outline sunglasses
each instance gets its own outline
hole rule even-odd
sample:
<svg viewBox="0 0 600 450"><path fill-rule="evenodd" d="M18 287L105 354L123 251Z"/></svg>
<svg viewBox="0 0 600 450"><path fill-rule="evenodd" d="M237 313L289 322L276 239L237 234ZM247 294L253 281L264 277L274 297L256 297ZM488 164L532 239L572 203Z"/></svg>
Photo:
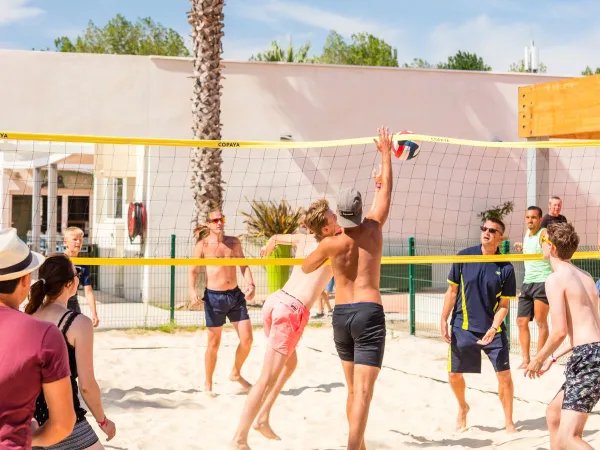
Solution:
<svg viewBox="0 0 600 450"><path fill-rule="evenodd" d="M544 242L551 246L555 245L549 240L545 234L541 234L540 237L540 244L541 246Z"/></svg>
<svg viewBox="0 0 600 450"><path fill-rule="evenodd" d="M496 234L497 233L502 234L502 232L500 230L493 228L490 227L490 228L483 226L480 227L480 228L482 232L484 232L488 231L492 234Z"/></svg>
<svg viewBox="0 0 600 450"><path fill-rule="evenodd" d="M218 218L210 219L209 222L215 224L220 223L224 224L226 220L224 216Z"/></svg>

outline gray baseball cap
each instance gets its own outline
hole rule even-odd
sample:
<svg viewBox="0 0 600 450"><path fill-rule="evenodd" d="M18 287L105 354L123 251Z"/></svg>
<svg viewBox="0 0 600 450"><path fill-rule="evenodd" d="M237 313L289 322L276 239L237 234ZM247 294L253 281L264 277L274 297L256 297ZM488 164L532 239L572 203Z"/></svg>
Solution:
<svg viewBox="0 0 600 450"><path fill-rule="evenodd" d="M359 226L362 221L362 214L363 206L361 193L357 190L353 188L347 188L342 190L338 194L337 201L338 223L342 228L351 228Z"/></svg>

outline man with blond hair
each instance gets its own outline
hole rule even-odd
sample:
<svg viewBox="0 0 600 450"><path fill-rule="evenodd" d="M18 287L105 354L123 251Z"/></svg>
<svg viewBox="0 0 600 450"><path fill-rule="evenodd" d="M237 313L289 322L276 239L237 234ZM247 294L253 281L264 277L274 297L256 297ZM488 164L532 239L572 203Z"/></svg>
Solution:
<svg viewBox="0 0 600 450"><path fill-rule="evenodd" d="M98 316L95 296L93 290L90 267L86 265L76 265L80 270L80 285L83 286L85 298L86 298L91 315L91 319L94 327L98 326L100 322ZM63 243L65 247L64 253L70 258L77 258L81 250L83 242L84 233L79 227L70 227L65 230ZM81 313L81 310L77 294L69 299L67 306L68 309Z"/></svg>
<svg viewBox="0 0 600 450"><path fill-rule="evenodd" d="M271 428L269 422L270 411L277 397L297 366L296 347L308 322L310 309L332 276L331 266L324 266L311 274L305 274L299 266L294 266L291 276L283 287L268 297L263 306L263 325L267 340L267 346L262 373L250 392L235 435L231 447L237 450L248 450L248 433L255 418L254 428L269 439L280 440ZM298 234L276 235L270 238L267 244L261 251L261 257L272 253L277 245L293 245L296 250L296 257L303 258L310 254L324 237L335 235L339 228L336 216L330 209L327 200L322 199L311 204L305 215L304 222L311 234Z"/></svg>
<svg viewBox="0 0 600 450"><path fill-rule="evenodd" d="M565 370L565 382L546 410L547 423L550 435L551 449L593 449L581 438L589 415L600 398L600 327L599 300L594 281L590 274L573 265L570 261L579 244L579 237L571 223L555 223L548 226L547 235L541 234L543 258L551 263L553 273L545 281L552 325L550 335L544 346L530 363L525 372L525 376L536 379L548 370L557 359L573 351ZM554 355L568 335L570 343Z"/></svg>

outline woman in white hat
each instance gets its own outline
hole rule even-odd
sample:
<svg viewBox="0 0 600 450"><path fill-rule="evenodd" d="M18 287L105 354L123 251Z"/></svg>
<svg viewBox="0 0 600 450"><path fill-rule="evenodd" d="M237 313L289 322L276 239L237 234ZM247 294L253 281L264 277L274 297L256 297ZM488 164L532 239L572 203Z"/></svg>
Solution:
<svg viewBox="0 0 600 450"><path fill-rule="evenodd" d="M87 411L81 405L78 394L80 390L84 401L100 427L110 441L116 434L115 424L106 417L103 408L100 389L94 375L93 360L93 325L90 319L78 312L69 310L67 304L70 298L76 294L79 283L79 271L65 254L55 254L48 257L39 269L39 280L32 285L30 296L25 312L41 320L56 324L64 337L68 350L71 373L71 384L73 393L70 397L77 417L73 432L64 440L53 446L44 448L54 450L81 450L88 449L99 450L104 448L86 418ZM48 418L49 410L45 396L42 391L37 401L34 417L41 426Z"/></svg>
<svg viewBox="0 0 600 450"><path fill-rule="evenodd" d="M57 327L47 322L42 322L19 311L20 306L27 296L31 283L31 273L37 269L44 259L42 255L30 251L27 245L19 239L15 228L0 230L0 412L1 416L0 437L0 449L30 449L32 445L49 446L59 442L72 432L75 421L75 415L71 399L72 391L69 377L70 373L67 349L63 338ZM35 402L41 390L46 396L51 413L42 428L35 426L32 420L35 409Z"/></svg>

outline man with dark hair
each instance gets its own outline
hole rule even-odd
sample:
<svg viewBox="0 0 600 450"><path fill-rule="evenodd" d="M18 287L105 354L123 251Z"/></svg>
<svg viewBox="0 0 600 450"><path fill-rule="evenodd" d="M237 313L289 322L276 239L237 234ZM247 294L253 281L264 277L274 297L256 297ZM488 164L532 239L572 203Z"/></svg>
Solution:
<svg viewBox="0 0 600 450"><path fill-rule="evenodd" d="M560 214L562 207L562 201L560 197L556 196L552 196L549 200L548 207L548 214L543 217L541 224L541 228L547 228L550 224L555 223L566 223L567 221L566 217Z"/></svg>
<svg viewBox="0 0 600 450"><path fill-rule="evenodd" d="M535 319L538 329L538 335L537 352L543 347L548 337L549 332L548 321L548 314L549 308L545 288L545 281L552 271L549 261L524 261L525 275L519 298L517 321L519 336L523 359L519 369L525 369L530 361L530 337L529 322ZM514 246L517 251L521 251L525 254L542 254L540 237L547 230L541 226L542 218L542 210L536 206L530 206L526 212L525 220L527 229L522 243L517 241Z"/></svg>
<svg viewBox="0 0 600 450"><path fill-rule="evenodd" d="M511 432L517 431L512 418L514 390L510 369L508 340L503 322L508 311L509 299L516 297L516 282L513 265L509 262L482 262L478 263L454 263L448 277L449 287L445 295L441 321L441 333L444 339L450 346L448 357L449 382L459 404L456 429L463 432L466 428L466 419L469 408L465 396L466 387L463 373L481 373L481 349L487 354L497 374L499 395L504 410L506 431ZM490 255L499 254L499 245L503 239L505 227L501 219L489 218L481 226L481 244L459 251L458 255ZM448 329L448 319L452 311L451 330Z"/></svg>
<svg viewBox="0 0 600 450"><path fill-rule="evenodd" d="M49 447L63 440L72 432L75 421L68 354L64 338L58 328L53 324L41 321L19 311L19 307L28 294L31 284L31 273L39 267L45 258L41 255L30 251L26 244L19 239L15 228L0 230L0 449L27 449L33 446ZM43 426L36 428L32 423L37 398L40 392L44 392L50 416Z"/></svg>
<svg viewBox="0 0 600 450"><path fill-rule="evenodd" d="M552 326L550 335L545 345L527 367L524 375L532 378L539 377L548 370L557 359L573 350L565 372L566 380L559 392L547 408L546 415L552 449L593 449L582 438L584 428L589 415L600 398L600 330L599 299L594 281L590 274L578 268L570 261L579 244L579 238L573 226L567 222L549 225L547 235L541 235L544 259L550 261L553 272L546 280L546 289L550 307ZM552 353L559 348L568 335L570 343L562 348L557 354Z"/></svg>

